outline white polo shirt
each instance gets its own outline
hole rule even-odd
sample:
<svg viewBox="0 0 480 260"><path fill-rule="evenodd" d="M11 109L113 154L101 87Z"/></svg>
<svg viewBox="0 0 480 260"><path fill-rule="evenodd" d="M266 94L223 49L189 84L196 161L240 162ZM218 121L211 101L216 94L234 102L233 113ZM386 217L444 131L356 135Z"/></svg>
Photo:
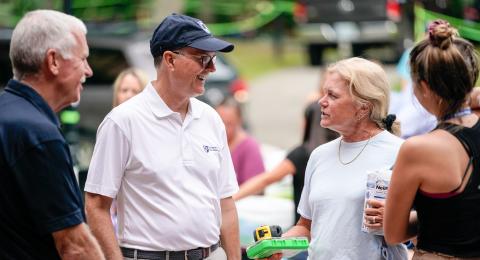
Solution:
<svg viewBox="0 0 480 260"><path fill-rule="evenodd" d="M209 246L219 241L221 221L220 199L230 196L239 191L228 147L224 125L216 112L209 106L195 98L191 98L188 112L183 122L179 113L171 111L157 93L150 82L141 93L111 111L106 117L98 129L96 143L84 191L117 198L118 216L118 237L120 246L145 250L176 251Z"/></svg>

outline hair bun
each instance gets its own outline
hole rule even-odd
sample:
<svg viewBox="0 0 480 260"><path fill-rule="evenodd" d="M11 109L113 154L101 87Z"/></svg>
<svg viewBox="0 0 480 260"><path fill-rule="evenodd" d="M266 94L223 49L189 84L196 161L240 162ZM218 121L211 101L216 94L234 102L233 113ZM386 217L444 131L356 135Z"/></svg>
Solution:
<svg viewBox="0 0 480 260"><path fill-rule="evenodd" d="M428 27L428 33L429 39L432 44L433 45L442 49L448 48L451 44L454 36L458 36L457 30L450 25L447 21L438 19L431 22Z"/></svg>

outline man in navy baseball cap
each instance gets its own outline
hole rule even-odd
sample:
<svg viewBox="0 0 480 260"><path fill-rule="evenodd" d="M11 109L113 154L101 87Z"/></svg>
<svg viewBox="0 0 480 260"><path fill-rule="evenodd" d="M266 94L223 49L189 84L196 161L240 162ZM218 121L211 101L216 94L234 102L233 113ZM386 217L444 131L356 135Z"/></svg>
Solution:
<svg viewBox="0 0 480 260"><path fill-rule="evenodd" d="M213 37L206 27L200 20L183 15L171 14L154 31L150 44L157 78L149 83L142 92L112 110L101 124L97 133L97 141L88 174L86 190L87 215L98 216L98 221L88 222L96 230L102 230L104 235L98 238L107 255L115 259L138 259L241 260L238 221L235 204L231 196L239 190L227 142L224 124L218 114L208 105L195 98L204 93L206 80L209 74L216 71L215 61L217 51L228 52L235 48L232 44ZM114 197L121 198L117 200L117 213L119 221L118 236L123 238L117 242L109 216L109 209Z"/></svg>
<svg viewBox="0 0 480 260"><path fill-rule="evenodd" d="M214 51L229 52L234 49L234 45L230 43L214 37L212 35L206 26L201 20L184 15L176 14L171 14L162 21L155 30L150 41L150 50L154 58L162 55L165 50L176 50L185 47L190 47L205 51Z"/></svg>

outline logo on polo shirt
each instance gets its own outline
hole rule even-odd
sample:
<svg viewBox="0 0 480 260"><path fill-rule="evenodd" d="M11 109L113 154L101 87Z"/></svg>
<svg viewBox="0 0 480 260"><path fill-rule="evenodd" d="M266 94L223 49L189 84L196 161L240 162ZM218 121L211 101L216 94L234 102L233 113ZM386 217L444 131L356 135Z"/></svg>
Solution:
<svg viewBox="0 0 480 260"><path fill-rule="evenodd" d="M213 151L218 152L219 150L219 148L214 146L211 146L203 145L203 148L206 153L208 153L212 151L213 153Z"/></svg>

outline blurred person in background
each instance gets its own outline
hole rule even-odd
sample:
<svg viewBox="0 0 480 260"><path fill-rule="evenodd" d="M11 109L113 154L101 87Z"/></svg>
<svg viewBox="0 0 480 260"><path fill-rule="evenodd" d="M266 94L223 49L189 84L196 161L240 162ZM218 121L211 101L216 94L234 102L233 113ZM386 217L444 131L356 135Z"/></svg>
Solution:
<svg viewBox="0 0 480 260"><path fill-rule="evenodd" d="M204 93L207 78L215 69L216 51L229 52L235 47L230 43L213 37L202 21L185 15L173 14L166 17L156 28L150 41L150 48L158 78L146 85L145 90L113 109L99 126L96 143L85 186L87 215L89 223L107 257L117 259L183 259L197 260L240 259L240 248L238 218L235 204L231 196L239 190L228 146L224 124L213 108L195 98ZM115 237L110 217L112 198L117 198L118 228L118 243Z"/></svg>
<svg viewBox="0 0 480 260"><path fill-rule="evenodd" d="M10 80L0 98L0 259L104 259L98 244L85 223L85 215L82 197L73 169L73 164L68 145L60 130L60 123L55 113L74 102L78 102L85 80L93 74L87 60L89 53L86 38L87 29L84 23L76 17L50 10L38 10L26 13L13 30L10 46L10 59L12 63L14 78Z"/></svg>
<svg viewBox="0 0 480 260"><path fill-rule="evenodd" d="M435 116L431 114L421 106L413 92L412 79L411 81L409 62L409 56L411 48L404 51L397 65L396 70L401 79L401 88L400 92L392 92L389 113L396 114L397 118L401 125L401 137L405 139L417 135L426 133L434 129L437 123Z"/></svg>
<svg viewBox="0 0 480 260"><path fill-rule="evenodd" d="M471 94L471 103L470 105L474 113L478 115L476 116L480 116L480 87L475 87L477 88L474 88Z"/></svg>
<svg viewBox="0 0 480 260"><path fill-rule="evenodd" d="M249 179L265 171L265 169L259 145L255 139L247 133L243 126L243 119L240 105L234 98L225 98L216 108L216 110L220 116L225 125L228 143L239 186L240 185Z"/></svg>
<svg viewBox="0 0 480 260"><path fill-rule="evenodd" d="M148 77L145 72L139 69L135 68L127 68L120 73L115 80L113 86L113 107L115 107L134 96L141 92L148 83Z"/></svg>
<svg viewBox="0 0 480 260"><path fill-rule="evenodd" d="M291 150L283 160L270 171L261 174L240 185L240 191L233 196L234 200L239 200L247 196L257 194L263 191L269 185L279 181L289 174L293 174L293 184L295 212L295 223L299 220L300 215L296 212L300 199L301 194L303 187L305 175L305 169L310 155L313 150L320 145L338 137L337 133L320 126L321 111L318 102L313 102L307 106L304 112L304 130L302 143Z"/></svg>
<svg viewBox="0 0 480 260"><path fill-rule="evenodd" d="M479 71L477 54L473 45L458 36L456 31L447 21L437 20L429 25L429 36L414 47L410 55L410 63L415 95L424 108L435 116L439 122L438 126L429 133L409 139L402 145L394 167L386 204L385 221L385 237L388 243L399 243L417 235L417 248L412 259L480 259L480 188L480 122L469 106L469 96L477 80Z"/></svg>
<svg viewBox="0 0 480 260"><path fill-rule="evenodd" d="M301 216L297 224L282 236L287 237L311 237L308 253L310 259L368 259L372 260L387 259L408 259L405 245L386 246L383 237L361 231L361 227L364 220L369 228L382 228L383 203L376 200L368 201L370 207L364 216L364 204L367 175L367 171L391 168L394 162L399 148L403 140L396 136L400 128L393 115L387 115L389 103L389 87L386 72L377 64L361 58L351 58L336 62L328 68L324 85L322 87L323 97L319 100L322 109L321 126L339 133L341 137L320 146L313 151L308 162L305 174L305 182L298 209ZM280 259L281 255L276 253L270 259ZM387 256L381 256L386 252Z"/></svg>

